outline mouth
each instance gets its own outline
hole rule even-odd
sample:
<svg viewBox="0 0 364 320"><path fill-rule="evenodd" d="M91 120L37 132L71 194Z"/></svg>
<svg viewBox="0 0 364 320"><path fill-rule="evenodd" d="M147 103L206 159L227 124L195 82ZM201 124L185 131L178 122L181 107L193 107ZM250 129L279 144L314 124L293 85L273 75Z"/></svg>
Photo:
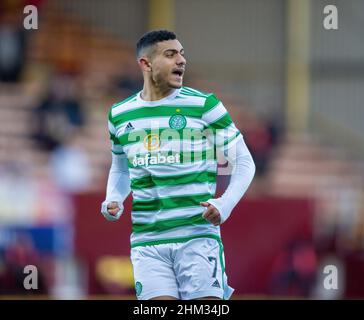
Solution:
<svg viewBox="0 0 364 320"><path fill-rule="evenodd" d="M184 73L184 69L175 69L172 71L172 75L173 74L179 77L182 77Z"/></svg>

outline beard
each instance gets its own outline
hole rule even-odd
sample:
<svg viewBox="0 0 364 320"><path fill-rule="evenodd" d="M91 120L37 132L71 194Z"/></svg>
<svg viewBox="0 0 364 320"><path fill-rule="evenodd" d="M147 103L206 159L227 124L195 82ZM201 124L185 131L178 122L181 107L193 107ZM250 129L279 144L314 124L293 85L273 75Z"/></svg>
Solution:
<svg viewBox="0 0 364 320"><path fill-rule="evenodd" d="M157 73L152 75L152 79L155 86L161 88L165 88L178 89L182 87L183 80L179 83L176 81L172 81L170 78L170 74L165 74Z"/></svg>
<svg viewBox="0 0 364 320"><path fill-rule="evenodd" d="M169 82L169 87L174 89L178 89L182 87L182 83L180 84L175 84L171 82Z"/></svg>

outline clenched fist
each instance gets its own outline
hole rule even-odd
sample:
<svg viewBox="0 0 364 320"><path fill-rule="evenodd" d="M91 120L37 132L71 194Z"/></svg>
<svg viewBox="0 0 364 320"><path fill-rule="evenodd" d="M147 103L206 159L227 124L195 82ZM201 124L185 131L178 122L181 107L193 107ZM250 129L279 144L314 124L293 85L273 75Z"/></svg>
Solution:
<svg viewBox="0 0 364 320"><path fill-rule="evenodd" d="M221 224L221 216L217 208L207 202L200 202L200 203L202 206L207 208L205 212L203 214L203 218L210 222L215 226L217 226Z"/></svg>
<svg viewBox="0 0 364 320"><path fill-rule="evenodd" d="M120 202L114 201L108 202L110 201L104 201L102 204L101 208L101 212L105 218L109 221L114 221L118 220L123 212L123 210L124 208L122 203Z"/></svg>

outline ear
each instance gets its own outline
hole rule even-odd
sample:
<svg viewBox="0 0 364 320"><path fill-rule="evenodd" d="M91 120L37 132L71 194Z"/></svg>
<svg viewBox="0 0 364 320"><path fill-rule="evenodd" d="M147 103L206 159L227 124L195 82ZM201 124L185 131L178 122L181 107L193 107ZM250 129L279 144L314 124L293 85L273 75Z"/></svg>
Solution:
<svg viewBox="0 0 364 320"><path fill-rule="evenodd" d="M151 64L147 57L142 57L138 59L138 63L142 70L143 71L147 72L151 72L152 70Z"/></svg>

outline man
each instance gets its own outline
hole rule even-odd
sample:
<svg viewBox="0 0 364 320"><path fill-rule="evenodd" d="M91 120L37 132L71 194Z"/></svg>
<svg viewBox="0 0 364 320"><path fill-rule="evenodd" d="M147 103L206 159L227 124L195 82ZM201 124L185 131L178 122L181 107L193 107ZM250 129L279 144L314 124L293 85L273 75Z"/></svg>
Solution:
<svg viewBox="0 0 364 320"><path fill-rule="evenodd" d="M230 299L233 289L228 286L225 272L223 248L220 236L220 226L228 217L251 183L255 170L253 161L240 133L236 128L222 103L212 94L206 94L191 88L181 87L186 65L183 47L172 31L159 30L146 33L137 44L137 60L143 74L144 84L142 91L112 106L109 113L109 128L112 145L112 162L107 185L106 199L102 205L101 211L105 218L112 221L119 219L123 211L123 203L131 189L133 194L131 252L137 299ZM233 167L230 184L224 194L218 199L214 199L217 169L216 150L223 153Z"/></svg>

